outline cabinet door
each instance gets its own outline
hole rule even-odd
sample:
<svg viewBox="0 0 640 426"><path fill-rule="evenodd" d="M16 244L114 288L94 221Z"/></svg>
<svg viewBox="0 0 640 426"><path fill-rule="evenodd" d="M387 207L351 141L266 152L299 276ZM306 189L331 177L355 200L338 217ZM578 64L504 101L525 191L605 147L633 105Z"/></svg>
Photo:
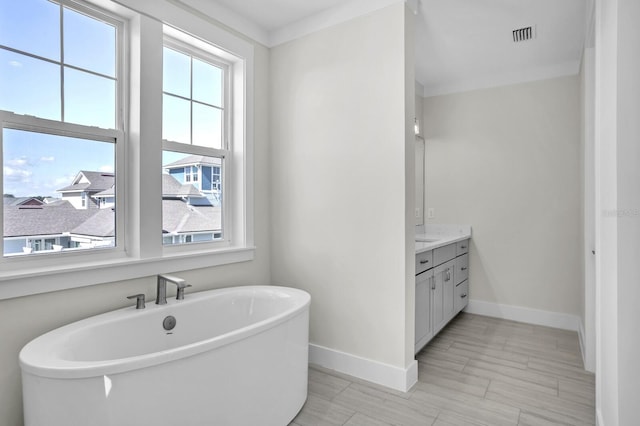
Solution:
<svg viewBox="0 0 640 426"><path fill-rule="evenodd" d="M456 286L454 298L455 299L454 304L454 310L456 314L466 307L468 303L468 293L469 291L468 280L466 280Z"/></svg>
<svg viewBox="0 0 640 426"><path fill-rule="evenodd" d="M445 264L446 268L444 273L443 302L443 314L445 322L449 322L455 315L454 310L455 277L455 261L451 261Z"/></svg>
<svg viewBox="0 0 640 426"><path fill-rule="evenodd" d="M415 268L415 274L417 275L433 267L433 254L431 250L423 252L416 255Z"/></svg>
<svg viewBox="0 0 640 426"><path fill-rule="evenodd" d="M434 278L432 286L432 317L433 331L434 335L453 317L454 307L454 261L450 261L434 269Z"/></svg>
<svg viewBox="0 0 640 426"><path fill-rule="evenodd" d="M468 278L469 273L468 266L468 254L463 254L455 259L455 273L454 271L455 279L455 284L457 285L464 281Z"/></svg>
<svg viewBox="0 0 640 426"><path fill-rule="evenodd" d="M416 302L415 311L415 351L416 353L431 339L431 286L433 278L433 273L431 270L422 273L416 276L416 281L415 298Z"/></svg>
<svg viewBox="0 0 640 426"><path fill-rule="evenodd" d="M444 280L444 270L446 269L441 266L434 269L434 275L431 288L431 306L433 330L434 336L444 325L444 302L443 298Z"/></svg>
<svg viewBox="0 0 640 426"><path fill-rule="evenodd" d="M461 241L457 243L456 244L456 256L459 256L463 254L468 253L469 249L469 244L470 240L468 238L467 240Z"/></svg>

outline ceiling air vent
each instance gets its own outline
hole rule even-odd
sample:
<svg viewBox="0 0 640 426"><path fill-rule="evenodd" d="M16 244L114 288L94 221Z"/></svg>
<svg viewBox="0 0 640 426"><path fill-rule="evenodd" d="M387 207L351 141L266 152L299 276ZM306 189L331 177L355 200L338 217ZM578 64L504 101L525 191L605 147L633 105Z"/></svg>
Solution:
<svg viewBox="0 0 640 426"><path fill-rule="evenodd" d="M534 27L530 26L529 27L525 27L518 29L516 29L512 31L513 41L516 42L520 42L528 40L535 38L535 31Z"/></svg>

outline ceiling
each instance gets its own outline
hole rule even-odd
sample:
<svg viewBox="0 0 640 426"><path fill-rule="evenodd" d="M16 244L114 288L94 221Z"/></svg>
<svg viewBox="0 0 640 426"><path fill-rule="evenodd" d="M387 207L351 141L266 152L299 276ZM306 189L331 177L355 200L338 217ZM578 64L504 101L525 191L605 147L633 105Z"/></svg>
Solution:
<svg viewBox="0 0 640 426"><path fill-rule="evenodd" d="M593 0L406 0L416 12L416 78L424 87L424 96L445 94L568 75L578 74L585 39L587 15ZM400 1L391 0L181 0L216 17L228 25L271 47ZM515 43L512 30L532 26L533 39Z"/></svg>

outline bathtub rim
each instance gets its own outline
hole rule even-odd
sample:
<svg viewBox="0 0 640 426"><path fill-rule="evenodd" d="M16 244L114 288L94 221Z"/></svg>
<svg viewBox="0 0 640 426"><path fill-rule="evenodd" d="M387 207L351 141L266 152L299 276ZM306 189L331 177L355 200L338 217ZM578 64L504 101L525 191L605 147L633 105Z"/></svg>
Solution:
<svg viewBox="0 0 640 426"><path fill-rule="evenodd" d="M38 336L25 345L19 353L19 362L22 373L51 379L77 379L107 376L159 365L196 355L243 340L294 319L309 310L311 297L306 291L289 287L263 285L261 286L239 286L207 290L186 295L185 300L178 301L173 298L165 305L159 305L149 302L145 313L169 307L185 306L218 294L255 291L280 291L292 295L298 299L294 306L275 315L245 327L234 330L225 334L185 345L157 352L116 359L84 361L65 360L47 352L55 347L60 339L93 322L114 321L125 315L133 316L140 313L133 307L126 307L82 319L60 327Z"/></svg>

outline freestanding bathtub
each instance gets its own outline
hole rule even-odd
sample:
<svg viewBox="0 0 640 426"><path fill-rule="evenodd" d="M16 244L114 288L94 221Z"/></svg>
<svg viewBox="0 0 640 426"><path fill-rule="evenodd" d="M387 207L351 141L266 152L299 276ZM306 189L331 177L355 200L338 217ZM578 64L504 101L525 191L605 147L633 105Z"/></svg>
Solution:
<svg viewBox="0 0 640 426"><path fill-rule="evenodd" d="M215 290L187 294L184 300L170 300L166 306L149 303L143 311L129 307L82 320L49 332L28 343L19 354L22 373L25 426L237 426L284 426L292 420L305 402L307 394L309 295L301 290L271 286L251 286ZM163 329L163 320L170 315L176 318L176 326L170 331Z"/></svg>

